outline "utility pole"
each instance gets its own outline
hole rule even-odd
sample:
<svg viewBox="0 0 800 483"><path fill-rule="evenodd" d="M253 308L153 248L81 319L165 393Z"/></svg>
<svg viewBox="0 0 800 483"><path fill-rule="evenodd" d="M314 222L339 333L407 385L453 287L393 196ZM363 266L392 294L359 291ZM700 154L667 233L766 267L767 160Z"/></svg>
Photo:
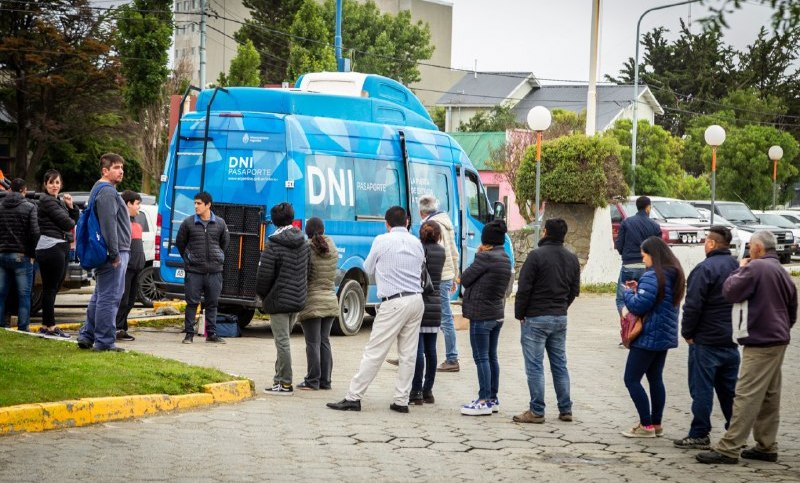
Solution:
<svg viewBox="0 0 800 483"><path fill-rule="evenodd" d="M342 0L336 0L335 27L335 55L338 72L345 72L345 63L342 54Z"/></svg>
<svg viewBox="0 0 800 483"><path fill-rule="evenodd" d="M600 0L592 0L592 7L591 31L590 48L590 65L589 82L587 94L587 102L585 132L586 136L594 136L596 129L596 107L597 97L596 93L597 67L597 63L599 40L599 28Z"/></svg>
<svg viewBox="0 0 800 483"><path fill-rule="evenodd" d="M199 80L200 88L204 89L206 85L206 0L200 0L200 35L199 58Z"/></svg>

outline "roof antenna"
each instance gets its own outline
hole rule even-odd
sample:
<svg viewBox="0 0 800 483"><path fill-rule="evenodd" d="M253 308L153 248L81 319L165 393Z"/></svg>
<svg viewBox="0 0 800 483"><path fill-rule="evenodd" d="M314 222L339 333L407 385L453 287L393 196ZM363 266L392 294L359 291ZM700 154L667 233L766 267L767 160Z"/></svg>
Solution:
<svg viewBox="0 0 800 483"><path fill-rule="evenodd" d="M477 78L477 57L474 61L474 78Z"/></svg>

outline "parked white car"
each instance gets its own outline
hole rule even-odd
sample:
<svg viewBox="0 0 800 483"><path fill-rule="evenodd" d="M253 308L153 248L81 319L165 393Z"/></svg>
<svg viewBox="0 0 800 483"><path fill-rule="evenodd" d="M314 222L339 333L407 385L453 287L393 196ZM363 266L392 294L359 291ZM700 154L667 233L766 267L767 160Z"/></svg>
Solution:
<svg viewBox="0 0 800 483"><path fill-rule="evenodd" d="M797 255L798 251L797 245L800 241L800 225L792 222L783 215L777 213L764 211L756 211L753 212L762 224L776 226L780 228L789 229L793 233L795 249L793 253Z"/></svg>
<svg viewBox="0 0 800 483"><path fill-rule="evenodd" d="M800 229L800 210L765 210L764 213L777 214L782 216L787 219Z"/></svg>

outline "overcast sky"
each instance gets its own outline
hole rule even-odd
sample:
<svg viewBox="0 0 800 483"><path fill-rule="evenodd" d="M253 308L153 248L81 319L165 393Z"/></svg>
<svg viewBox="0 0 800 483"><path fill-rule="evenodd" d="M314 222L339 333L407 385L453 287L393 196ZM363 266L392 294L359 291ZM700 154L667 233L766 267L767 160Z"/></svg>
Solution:
<svg viewBox="0 0 800 483"><path fill-rule="evenodd" d="M588 81L589 75L589 64L591 13L592 0L452 0L454 5L453 22L452 67L472 69L476 58L478 71L530 71L540 78L562 79ZM624 61L634 56L636 24L639 17L646 9L675 2L668 0L601 0L599 59L599 80L606 74L617 75ZM771 8L750 0L745 0L741 10L729 15L728 21L731 28L725 31L726 41L741 50L751 43L762 25L770 25ZM700 32L701 26L696 20L708 15L708 7L698 3L690 6L680 6L649 13L642 22L641 30L642 34L658 26L665 26L674 32L678 31L680 17L688 21L691 15L693 31Z"/></svg>

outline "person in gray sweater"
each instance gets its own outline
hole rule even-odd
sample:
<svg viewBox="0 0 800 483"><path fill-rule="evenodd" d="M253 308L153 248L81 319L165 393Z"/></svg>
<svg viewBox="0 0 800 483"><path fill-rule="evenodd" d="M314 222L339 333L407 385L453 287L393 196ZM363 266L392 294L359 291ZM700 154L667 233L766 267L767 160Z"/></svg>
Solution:
<svg viewBox="0 0 800 483"><path fill-rule="evenodd" d="M99 222L102 235L107 245L108 259L104 264L95 270L96 286L87 308L86 322L81 328L77 341L79 349L90 349L97 351L125 351L115 345L116 335L116 316L125 285L125 274L130 256L131 238L131 226L127 208L116 189L117 185L122 182L124 175L124 159L119 154L107 153L100 158L101 177L92 188L95 199L94 209Z"/></svg>

